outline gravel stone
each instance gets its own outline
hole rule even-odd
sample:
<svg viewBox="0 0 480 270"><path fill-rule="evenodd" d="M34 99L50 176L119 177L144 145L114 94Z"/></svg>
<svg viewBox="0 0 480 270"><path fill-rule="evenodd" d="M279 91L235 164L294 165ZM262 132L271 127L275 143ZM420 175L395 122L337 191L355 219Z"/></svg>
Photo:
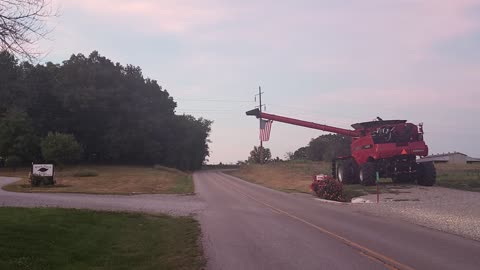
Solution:
<svg viewBox="0 0 480 270"><path fill-rule="evenodd" d="M361 212L372 214L379 216L398 218L415 224L459 235L477 240L480 240L480 193L451 189L440 187L425 187L417 186L415 187L398 189L399 194L389 194L391 193L380 194L380 202L376 204L376 195L372 194L359 197L359 198L373 202L368 204L352 204L352 206Z"/></svg>

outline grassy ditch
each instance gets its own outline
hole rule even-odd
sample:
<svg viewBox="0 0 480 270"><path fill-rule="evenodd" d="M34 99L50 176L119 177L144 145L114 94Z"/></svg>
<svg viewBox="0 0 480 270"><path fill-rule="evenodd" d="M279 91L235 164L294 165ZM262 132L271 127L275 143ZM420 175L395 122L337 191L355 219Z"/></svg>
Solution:
<svg viewBox="0 0 480 270"><path fill-rule="evenodd" d="M265 186L274 189L287 192L297 192L310 193L310 189L309 187L312 181L312 176L319 174L330 174L331 168L329 163L304 161L292 161L286 162L271 163L263 165L254 164L241 166L239 170L229 171L227 173L245 180Z"/></svg>
<svg viewBox="0 0 480 270"><path fill-rule="evenodd" d="M480 164L475 164L456 165L446 164L436 164L437 172L437 185L444 187L457 189L471 191L480 192Z"/></svg>
<svg viewBox="0 0 480 270"><path fill-rule="evenodd" d="M131 166L76 166L72 167L67 167L55 171L57 184L53 186L33 187L29 184L27 178L29 172L28 168L12 171L4 168L0 170L0 175L5 176L11 176L23 178L21 180L4 187L5 190L17 192L55 192L78 193L107 194L153 194L157 193L186 194L192 193L194 190L191 174L174 169L160 166L151 167Z"/></svg>
<svg viewBox="0 0 480 270"><path fill-rule="evenodd" d="M199 241L200 231L199 224L194 219L187 217L152 216L140 214L99 212L80 210L50 209L0 208L0 269L72 269L201 269L205 265Z"/></svg>

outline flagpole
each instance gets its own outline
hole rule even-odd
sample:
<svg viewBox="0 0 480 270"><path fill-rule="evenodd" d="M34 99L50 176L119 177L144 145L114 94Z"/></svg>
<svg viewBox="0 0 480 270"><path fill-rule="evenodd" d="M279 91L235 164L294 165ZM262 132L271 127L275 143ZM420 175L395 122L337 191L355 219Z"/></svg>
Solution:
<svg viewBox="0 0 480 270"><path fill-rule="evenodd" d="M263 162L263 141L260 135L260 164L264 163ZM259 109L261 113L262 111L262 95L261 88L259 85ZM262 126L262 119L260 116L259 121L259 127L261 130Z"/></svg>

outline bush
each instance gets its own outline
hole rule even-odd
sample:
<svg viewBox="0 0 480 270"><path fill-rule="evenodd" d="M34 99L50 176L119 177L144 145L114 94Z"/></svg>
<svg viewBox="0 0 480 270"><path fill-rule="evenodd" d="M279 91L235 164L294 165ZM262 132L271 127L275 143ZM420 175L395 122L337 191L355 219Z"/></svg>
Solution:
<svg viewBox="0 0 480 270"><path fill-rule="evenodd" d="M30 181L32 186L36 186L45 185L45 186L50 185L54 185L55 183L53 177L45 176L40 176L30 175Z"/></svg>
<svg viewBox="0 0 480 270"><path fill-rule="evenodd" d="M321 198L329 200L340 201L345 201L345 199L343 195L343 187L342 183L341 183L335 179L329 177L323 180L314 182L314 184L312 184L312 188L317 195Z"/></svg>
<svg viewBox="0 0 480 270"><path fill-rule="evenodd" d="M73 163L79 161L82 153L82 149L80 145L76 140L73 135L68 134L56 133L48 133L47 137L43 138L41 144L41 151L43 156L46 161L52 162L58 165L61 165L69 163Z"/></svg>
<svg viewBox="0 0 480 270"><path fill-rule="evenodd" d="M22 161L20 157L13 155L12 156L8 156L5 161L5 166L8 167L15 169L19 166L21 165Z"/></svg>
<svg viewBox="0 0 480 270"><path fill-rule="evenodd" d="M74 173L73 176L78 177L93 177L98 176L98 172L94 170L87 169L83 169Z"/></svg>

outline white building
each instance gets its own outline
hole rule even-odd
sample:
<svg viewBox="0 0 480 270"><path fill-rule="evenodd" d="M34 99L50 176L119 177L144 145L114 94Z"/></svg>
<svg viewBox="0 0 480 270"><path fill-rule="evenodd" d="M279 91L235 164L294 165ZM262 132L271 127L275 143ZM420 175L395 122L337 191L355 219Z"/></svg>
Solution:
<svg viewBox="0 0 480 270"><path fill-rule="evenodd" d="M470 157L465 154L458 152L455 152L451 153L447 153L432 155L419 159L418 162L428 162L432 161L436 163L442 163L463 164L480 162L480 159Z"/></svg>

